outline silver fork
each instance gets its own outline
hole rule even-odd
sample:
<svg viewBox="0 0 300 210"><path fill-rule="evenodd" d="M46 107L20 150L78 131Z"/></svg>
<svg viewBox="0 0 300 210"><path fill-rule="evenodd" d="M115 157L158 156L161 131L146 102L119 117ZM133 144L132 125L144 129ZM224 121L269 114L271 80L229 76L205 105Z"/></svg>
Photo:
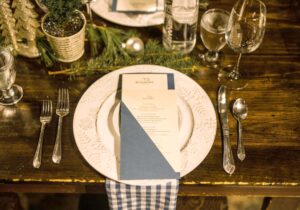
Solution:
<svg viewBox="0 0 300 210"><path fill-rule="evenodd" d="M52 101L50 100L43 100L42 110L40 118L41 126L40 134L38 143L33 161L33 165L35 168L39 168L41 164L42 150L44 133L45 127L47 123L50 123L52 116Z"/></svg>
<svg viewBox="0 0 300 210"><path fill-rule="evenodd" d="M57 132L55 144L52 157L52 161L55 163L59 164L61 160L62 155L61 142L61 137L62 125L63 117L69 114L69 93L68 89L64 88L60 88L58 94L58 100L57 104L56 113L59 117Z"/></svg>

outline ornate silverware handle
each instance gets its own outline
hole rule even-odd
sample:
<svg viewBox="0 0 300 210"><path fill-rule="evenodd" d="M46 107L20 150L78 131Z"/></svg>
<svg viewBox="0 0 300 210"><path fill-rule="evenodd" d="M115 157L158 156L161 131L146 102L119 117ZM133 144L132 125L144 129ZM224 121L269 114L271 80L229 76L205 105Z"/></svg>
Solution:
<svg viewBox="0 0 300 210"><path fill-rule="evenodd" d="M226 172L232 175L235 170L235 166L233 156L231 149L229 135L229 127L228 122L226 93L226 87L222 85L221 85L219 89L218 96L218 110L221 124L223 141L223 167Z"/></svg>
<svg viewBox="0 0 300 210"><path fill-rule="evenodd" d="M230 144L229 138L229 134L228 130L226 134L226 130L224 135L223 133L223 167L226 172L230 174L233 174L235 170L235 165L233 157L233 155ZM228 136L227 134L228 132Z"/></svg>
<svg viewBox="0 0 300 210"><path fill-rule="evenodd" d="M242 161L244 160L246 155L245 152L244 144L242 138L242 125L240 120L238 120L238 148L237 152L238 158Z"/></svg>
<svg viewBox="0 0 300 210"><path fill-rule="evenodd" d="M42 123L41 130L40 129L40 134L38 143L35 154L33 161L33 165L35 168L39 168L41 164L42 151L43 141L45 127L46 123Z"/></svg>
<svg viewBox="0 0 300 210"><path fill-rule="evenodd" d="M57 132L55 144L53 152L52 159L54 163L60 163L62 157L61 146L61 137L62 125L63 117L61 116L59 116L59 118Z"/></svg>

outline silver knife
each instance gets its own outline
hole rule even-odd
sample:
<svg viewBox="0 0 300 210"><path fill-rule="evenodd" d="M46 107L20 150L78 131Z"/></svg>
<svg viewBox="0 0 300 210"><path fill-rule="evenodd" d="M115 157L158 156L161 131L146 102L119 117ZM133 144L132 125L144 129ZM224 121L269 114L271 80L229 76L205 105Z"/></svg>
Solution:
<svg viewBox="0 0 300 210"><path fill-rule="evenodd" d="M228 119L227 108L226 91L226 87L223 85L221 85L218 92L218 110L221 124L223 141L223 167L226 172L230 174L233 174L235 170L235 165L232 152L231 149L229 137L229 130Z"/></svg>

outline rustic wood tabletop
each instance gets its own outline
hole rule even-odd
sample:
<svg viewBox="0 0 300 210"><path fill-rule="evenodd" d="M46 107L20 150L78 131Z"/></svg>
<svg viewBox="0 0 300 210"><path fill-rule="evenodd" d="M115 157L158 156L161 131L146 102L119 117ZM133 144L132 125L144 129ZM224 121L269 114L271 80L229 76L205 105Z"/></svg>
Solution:
<svg viewBox="0 0 300 210"><path fill-rule="evenodd" d="M240 67L242 72L247 72L248 86L242 90L229 92L229 101L242 97L247 101L249 109L248 117L243 122L243 134L247 155L246 159L242 163L236 158L237 143L236 120L229 114L230 136L237 169L234 174L230 176L222 169L222 146L220 125L218 121L217 134L212 148L205 160L193 171L181 179L180 193L186 195L235 195L300 196L300 44L300 3L295 0L283 1L279 0L265 1L267 8L267 25L264 39L260 47L252 53L243 55ZM16 106L0 106L0 191L29 192L104 192L105 177L94 170L82 157L75 143L72 124L74 111L81 96L88 87L102 75L95 75L78 77L71 80L66 77L55 76L49 76L46 68L35 59L28 59L21 57L16 57L17 74L16 83L22 86L24 90L24 98ZM63 141L63 159L60 165L52 163L51 157L55 140L57 121L57 116L53 117L53 121L47 128L45 134L42 166L38 169L32 168L32 162L36 147L40 130L39 118L41 109L41 100L48 98L55 101L57 97L57 90L61 87L68 87L70 91L70 113L64 120L62 137ZM217 110L217 92L219 85L217 78L218 70L204 67L193 77L207 93ZM230 10L234 2L229 0L210 1L209 8L218 7ZM224 50L225 63L234 63L238 56L227 47ZM144 30L151 37L153 32L158 39L161 35L160 26ZM197 50L204 49L198 33Z"/></svg>

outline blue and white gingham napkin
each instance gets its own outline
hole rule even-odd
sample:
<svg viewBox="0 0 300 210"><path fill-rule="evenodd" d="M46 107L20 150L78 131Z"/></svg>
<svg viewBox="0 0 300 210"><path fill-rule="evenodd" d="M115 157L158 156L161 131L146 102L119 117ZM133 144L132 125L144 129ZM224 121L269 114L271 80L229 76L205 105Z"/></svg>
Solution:
<svg viewBox="0 0 300 210"><path fill-rule="evenodd" d="M108 196L109 204L111 210L175 210L176 208L177 197L179 185L179 181L175 179L170 181L165 184L150 185L148 186L131 185L118 182L107 178L106 181L106 191Z"/></svg>

